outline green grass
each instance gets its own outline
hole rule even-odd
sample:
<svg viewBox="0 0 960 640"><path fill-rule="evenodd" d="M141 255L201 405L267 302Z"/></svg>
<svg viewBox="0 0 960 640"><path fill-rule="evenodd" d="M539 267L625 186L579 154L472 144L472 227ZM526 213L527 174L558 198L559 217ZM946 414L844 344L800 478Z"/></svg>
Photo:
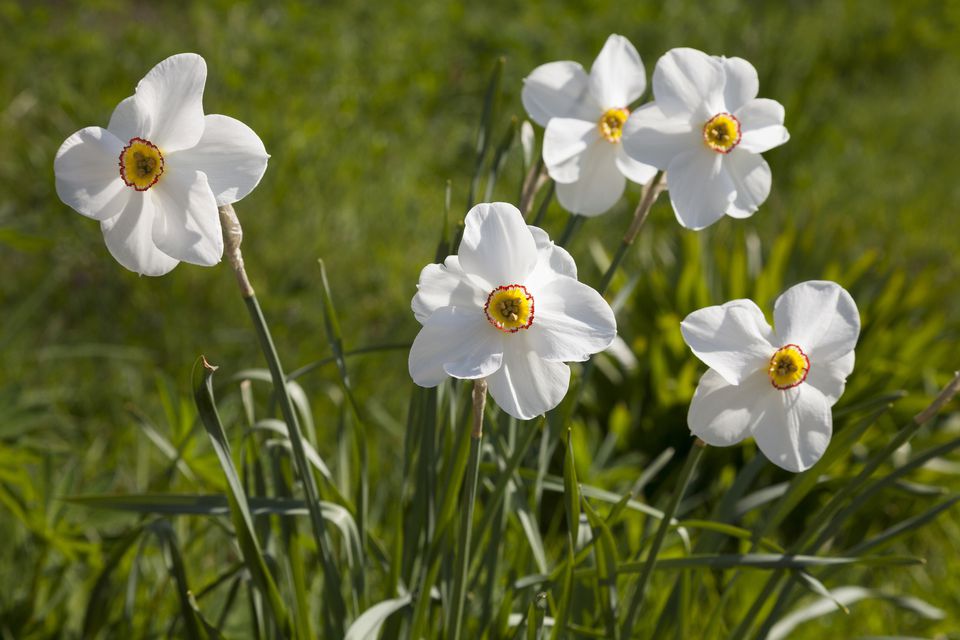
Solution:
<svg viewBox="0 0 960 640"><path fill-rule="evenodd" d="M234 376L265 364L228 268L179 267L163 279L138 278L110 259L97 226L60 203L53 188L53 157L62 140L80 127L107 124L111 111L153 64L173 53L196 50L209 64L204 109L242 119L261 135L272 157L262 184L236 207L244 226L247 267L287 371L334 355L325 325L325 292L317 259L323 258L346 350L411 341L419 328L408 307L420 269L434 258L450 180L454 225L465 211L486 81L498 57L505 56L494 142L521 111L520 80L539 63L566 58L589 64L610 32L623 33L637 46L650 74L659 55L675 45L748 58L760 72L761 95L784 103L792 141L766 155L775 175L772 196L750 221L723 220L703 233L683 231L662 197L611 288L621 334L637 358L636 368L602 357L568 425L553 416L546 427L556 451L543 466L535 453L517 458L518 490L507 508L491 506L504 466L532 423L517 425L490 411L476 525L488 518L501 543L481 535L467 620L500 621L509 613L541 615L535 589L509 588L515 579L560 568L568 554L564 499L559 492L532 488L539 466L562 487L564 449L556 439L570 425L575 471L595 516L579 527L603 538L606 525L620 562L651 542L658 522L598 499L600 489L622 496L667 446L678 452L638 495L643 504L663 509L672 497L689 443L685 412L702 367L682 342L677 323L687 312L736 297L753 297L768 313L778 293L802 279L832 278L851 290L864 318L855 371L837 409L837 440L873 408L842 412L898 389L907 392L852 445L767 533L770 542L787 548L815 523L818 512L960 368L960 241L954 220L960 204L953 140L960 83L960 5L953 2L484 3L234 3L0 2L0 356L0 612L0 637L82 637L85 613L103 622L103 637L183 634L191 623L199 630L232 601L224 634L243 638L269 614L266 600L252 606L228 516L134 516L65 502L64 496L147 493L223 494L225 478L194 407L190 370L199 353L220 367L214 389L240 477L251 496L300 496L281 443L261 431L241 439L252 406L255 420L278 417L267 384L256 379L245 392ZM369 491L363 561L345 559L350 519L335 511L332 529L351 617L382 599L397 597L398 578L420 585L431 575L427 549L410 542L426 512L453 528L434 540L442 558L431 580L446 590L451 577L458 487L468 446L454 439L467 385L411 394L404 349L348 357L349 388L332 362L299 377L308 406L307 437L331 471L320 484L323 501L356 506L364 480ZM922 599L947 613L933 621L888 601L867 601L798 628L796 637L948 634L960 627L960 512L952 507L923 527L870 553L926 558L926 564L810 570L830 588L857 585ZM751 605L769 573L744 569L713 619L731 569L653 572L638 633L652 634L678 577L687 616L663 615L664 633L724 637ZM293 625L321 633L322 582L308 518L253 517ZM833 557L958 493L957 458L953 453L877 493L844 523L825 552ZM718 506L756 450L751 444L706 452L678 509L678 518L722 520ZM613 211L584 225L570 245L584 281L596 286L640 195L635 185ZM955 440L959 426L954 403L878 472L877 480L920 451ZM569 621L603 629L590 577L573 572ZM439 608L414 589L410 606L394 617L438 631L444 627ZM748 551L750 543L690 527L693 543L709 553ZM516 202L521 176L520 150L514 145L493 197ZM738 527L759 531L780 502L775 500L732 519ZM767 463L743 494L793 480ZM559 236L567 216L553 203L543 224ZM668 534L663 557L683 556L678 536ZM201 617L191 618L187 589L196 597ZM634 582L620 577L621 608ZM552 618L562 595L548 598Z"/></svg>

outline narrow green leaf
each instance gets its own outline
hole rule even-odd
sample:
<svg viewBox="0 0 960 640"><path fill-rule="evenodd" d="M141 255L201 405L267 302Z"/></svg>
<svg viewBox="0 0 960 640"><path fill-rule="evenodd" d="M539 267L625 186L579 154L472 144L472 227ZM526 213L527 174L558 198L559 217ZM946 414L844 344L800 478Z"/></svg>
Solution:
<svg viewBox="0 0 960 640"><path fill-rule="evenodd" d="M888 594L882 591L855 586L847 586L832 590L834 595L845 607L866 599L881 599L929 620L943 620L946 616L945 612L917 598ZM836 611L834 604L830 600L824 599L802 607L784 617L772 627L768 636L768 640L784 640L802 623L822 617Z"/></svg>
<svg viewBox="0 0 960 640"><path fill-rule="evenodd" d="M580 493L577 478L571 433L568 429L566 441L566 453L563 466L564 505L565 506L570 548L575 549L578 538L580 519Z"/></svg>
<svg viewBox="0 0 960 640"><path fill-rule="evenodd" d="M394 613L410 605L412 597L408 594L401 597L387 600L377 603L361 614L347 630L344 640L377 640L381 628L388 617Z"/></svg>
<svg viewBox="0 0 960 640"><path fill-rule="evenodd" d="M517 130L518 124L518 120L514 115L511 120L501 140L497 146L492 159L485 189L484 201L488 202L493 201L494 190L500 173L507 159L509 152L513 145Z"/></svg>
<svg viewBox="0 0 960 640"><path fill-rule="evenodd" d="M475 198L478 191L482 169L490 144L495 116L498 109L501 92L501 85L505 58L501 57L497 59L486 88L483 107L475 147L476 155L473 175L470 185L467 204L468 210L476 203Z"/></svg>
<svg viewBox="0 0 960 640"><path fill-rule="evenodd" d="M619 563L615 540L611 531L604 520L597 515L590 505L588 500L584 499L582 504L592 530L593 538L597 541L595 545L595 552L597 571L597 584L603 615L607 630L608 638L615 639L620 639L620 630L616 623L617 619L618 598L617 587L617 567Z"/></svg>
<svg viewBox="0 0 960 640"><path fill-rule="evenodd" d="M696 467L706 448L698 438L692 445L678 479L677 486L665 510L656 532L646 559L642 564L642 570L638 579L638 583L628 606L622 629L623 636L628 637L632 631L635 619L643 605L649 580L658 562L658 557L664 539L677 508Z"/></svg>
<svg viewBox="0 0 960 640"><path fill-rule="evenodd" d="M168 566L168 570L174 579L181 608L181 613L187 637L191 640L207 640L209 636L198 615L188 583L183 560L175 532L168 522L164 520L160 520L150 525L149 529L160 541L165 551L164 555Z"/></svg>
<svg viewBox="0 0 960 640"><path fill-rule="evenodd" d="M83 637L94 637L108 624L111 607L110 580L113 573L117 568L130 549L140 538L143 532L143 528L138 526L125 534L112 545L90 593L85 611L83 623Z"/></svg>
<svg viewBox="0 0 960 640"><path fill-rule="evenodd" d="M194 397L201 420L209 436L227 481L227 497L229 509L245 564L258 588L267 600L277 625L288 635L292 635L293 631L289 615L266 563L256 536L248 504L230 454L230 448L213 398L212 375L216 369L201 356L194 365L193 378Z"/></svg>
<svg viewBox="0 0 960 640"><path fill-rule="evenodd" d="M934 506L922 513L907 519L888 528L879 534L852 547L845 552L850 555L860 555L868 551L884 545L904 535L922 527L953 506L960 502L960 495L956 495Z"/></svg>
<svg viewBox="0 0 960 640"><path fill-rule="evenodd" d="M782 569L798 569L810 567L822 567L842 565L871 566L899 566L924 564L924 560L918 557L893 555L887 556L835 557L799 555L749 553L745 554L695 555L671 558L660 558L656 564L656 570L671 570L707 567L717 569L726 569L739 567L765 570ZM643 568L646 562L624 562L617 567L618 573L639 573ZM576 571L578 577L589 577L595 574L594 569Z"/></svg>
<svg viewBox="0 0 960 640"><path fill-rule="evenodd" d="M572 544L568 544L568 558L560 585L561 589L561 595L559 604L554 619L551 636L551 640L556 640L567 637L566 628L570 605L573 592L574 582L573 578L574 550Z"/></svg>

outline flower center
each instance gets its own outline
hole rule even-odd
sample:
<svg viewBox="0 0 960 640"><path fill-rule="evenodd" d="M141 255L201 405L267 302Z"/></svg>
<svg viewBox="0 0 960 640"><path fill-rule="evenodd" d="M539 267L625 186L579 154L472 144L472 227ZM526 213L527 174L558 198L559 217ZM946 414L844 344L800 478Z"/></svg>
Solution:
<svg viewBox="0 0 960 640"><path fill-rule="evenodd" d="M706 145L711 149L719 153L729 153L738 145L741 139L741 132L739 120L729 113L722 112L712 117L703 127L703 137Z"/></svg>
<svg viewBox="0 0 960 640"><path fill-rule="evenodd" d="M613 108L606 111L599 120L598 126L601 136L611 143L619 142L622 136L623 125L627 121L630 111L625 108Z"/></svg>
<svg viewBox="0 0 960 640"><path fill-rule="evenodd" d="M499 330L510 333L515 333L522 329L527 329L532 325L534 318L534 298L523 285L516 284L497 287L490 293L484 306L484 311L489 322Z"/></svg>
<svg viewBox="0 0 960 640"><path fill-rule="evenodd" d="M132 187L138 191L145 191L157 183L164 170L164 159L156 145L142 138L134 137L122 151L119 157L119 168L121 178L126 185Z"/></svg>
<svg viewBox="0 0 960 640"><path fill-rule="evenodd" d="M810 362L808 357L797 344L787 344L776 351L771 358L768 370L768 374L774 387L781 390L789 389L797 386L804 382L810 370Z"/></svg>

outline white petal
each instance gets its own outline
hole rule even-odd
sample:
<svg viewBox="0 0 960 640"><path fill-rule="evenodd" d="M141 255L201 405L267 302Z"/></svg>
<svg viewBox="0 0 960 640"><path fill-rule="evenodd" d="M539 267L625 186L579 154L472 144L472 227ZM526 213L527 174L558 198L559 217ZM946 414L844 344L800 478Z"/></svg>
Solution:
<svg viewBox="0 0 960 640"><path fill-rule="evenodd" d="M794 388L766 395L760 406L760 417L753 429L753 435L760 449L771 462L789 471L798 472L806 470L818 461L828 446L832 433L832 416L829 403L822 393L814 387L804 384Z"/></svg>
<svg viewBox="0 0 960 640"><path fill-rule="evenodd" d="M590 77L591 93L603 109L624 108L641 96L646 88L645 70L638 52L629 40L617 34L611 34L591 67Z"/></svg>
<svg viewBox="0 0 960 640"><path fill-rule="evenodd" d="M789 133L783 125L784 119L784 108L779 102L768 99L753 99L734 113L741 125L741 140L737 148L754 153L761 153L785 143L789 140Z"/></svg>
<svg viewBox="0 0 960 640"><path fill-rule="evenodd" d="M635 160L665 170L674 158L685 151L702 149L703 144L702 131L695 130L688 117L667 117L656 103L649 103L631 113L624 127L622 142L625 152Z"/></svg>
<svg viewBox="0 0 960 640"><path fill-rule="evenodd" d="M205 127L202 136L196 146L170 154L167 159L171 165L186 171L203 171L219 205L231 204L243 198L255 188L264 174L269 156L257 134L245 124L227 116L213 114L204 117Z"/></svg>
<svg viewBox="0 0 960 640"><path fill-rule="evenodd" d="M676 216L681 225L689 229L698 230L706 227L721 219L736 195L736 188L728 173L723 170L721 154L712 151L704 147L679 154L669 165L667 171L667 181L671 202Z"/></svg>
<svg viewBox="0 0 960 640"><path fill-rule="evenodd" d="M738 384L766 366L777 347L772 344L773 332L767 323L762 312L752 300L741 299L731 301L719 306L707 307L690 313L681 323L681 331L685 341L697 357L722 376L731 384Z"/></svg>
<svg viewBox="0 0 960 640"><path fill-rule="evenodd" d="M527 226L535 240L538 252L538 259L537 266L527 282L536 282L546 278L552 279L554 275L562 275L577 279L577 269L574 259L564 248L557 245L550 239L546 231L538 227Z"/></svg>
<svg viewBox="0 0 960 640"><path fill-rule="evenodd" d="M791 287L776 300L774 310L774 324L778 336L782 343L799 345L811 360L811 371L821 363L826 363L841 358L854 349L860 332L860 319L857 307L849 293L836 283L828 281L807 281Z"/></svg>
<svg viewBox="0 0 960 640"><path fill-rule="evenodd" d="M536 243L519 211L511 204L499 202L477 204L466 214L465 227L458 254L461 267L467 274L477 274L495 287L523 282L533 270L538 260Z"/></svg>
<svg viewBox="0 0 960 640"><path fill-rule="evenodd" d="M562 207L571 212L586 216L595 216L605 212L615 205L622 195L626 185L626 179L618 167L616 162L618 145L612 144L602 138L598 138L581 156L581 166L579 180L569 183L556 182L557 198Z"/></svg>
<svg viewBox="0 0 960 640"><path fill-rule="evenodd" d="M146 137L164 152L170 152L191 147L199 141L204 131L202 100L206 74L206 64L201 56L191 53L173 55L159 63L138 83L135 94L137 109L149 119L150 127Z"/></svg>
<svg viewBox="0 0 960 640"><path fill-rule="evenodd" d="M165 254L156 247L152 238L152 230L156 207L152 191L141 193L134 193L121 213L115 217L101 222L101 227L108 250L119 263L130 270L143 275L160 276L170 271L178 264L177 260Z"/></svg>
<svg viewBox="0 0 960 640"><path fill-rule="evenodd" d="M108 131L98 127L88 127L75 133L66 139L57 152L54 163L56 190L61 200L78 212L93 219L104 220L117 216L127 204L133 190L125 185L120 178L118 163L124 144Z"/></svg>
<svg viewBox="0 0 960 640"><path fill-rule="evenodd" d="M759 89L759 81L757 71L750 62L738 57L719 58L725 72L724 103L725 111L733 112L756 97Z"/></svg>
<svg viewBox="0 0 960 640"><path fill-rule="evenodd" d="M499 407L510 415L518 419L525 420L541 415L557 406L566 394L569 385L570 371L566 364L543 360L533 351L509 348L504 352L503 366L487 378L489 391Z"/></svg>
<svg viewBox="0 0 960 640"><path fill-rule="evenodd" d="M586 361L592 354L605 350L616 337L616 321L612 309L599 293L589 286L571 278L561 276L537 289L534 295L535 311L533 324L526 332L525 338L530 346L540 357L553 362L566 361Z"/></svg>
<svg viewBox="0 0 960 640"><path fill-rule="evenodd" d="M698 50L686 48L677 48L669 51L661 57L656 66L653 76L653 92L657 104L667 116L684 115L694 116L703 121L723 110L723 91L725 79L723 68L719 61Z"/></svg>
<svg viewBox="0 0 960 640"><path fill-rule="evenodd" d="M621 173L628 179L639 184L646 184L655 176L657 171L656 167L635 160L627 154L622 144L616 145L616 164Z"/></svg>
<svg viewBox="0 0 960 640"><path fill-rule="evenodd" d="M543 151L543 158L550 177L559 183L577 182L582 172L584 160L583 155L590 146L598 141L608 144L600 135L597 123L578 119L566 118L553 118L547 125L544 136Z"/></svg>
<svg viewBox="0 0 960 640"><path fill-rule="evenodd" d="M435 310L442 307L451 306L465 309L482 309L489 291L483 291L477 287L471 279L466 276L460 266L458 256L449 256L443 264L428 264L421 272L418 284L418 291L411 303L416 318L422 325Z"/></svg>
<svg viewBox="0 0 960 640"><path fill-rule="evenodd" d="M768 197L771 186L772 178L769 166L760 155L747 152L739 149L735 149L724 157L723 164L736 188L736 197L726 211L727 215L737 218L743 218L750 217Z"/></svg>
<svg viewBox="0 0 960 640"><path fill-rule="evenodd" d="M478 378L487 376L500 368L503 355L503 334L490 325L481 309L471 310L449 307L436 309L427 319L412 345L408 360L409 373L416 384L425 387L435 387L448 376L462 378Z"/></svg>
<svg viewBox="0 0 960 640"><path fill-rule="evenodd" d="M843 393L847 378L853 370L855 361L855 354L853 350L845 355L833 360L820 360L815 367L811 364L805 383L814 386L826 397L831 406L835 404Z"/></svg>
<svg viewBox="0 0 960 640"><path fill-rule="evenodd" d="M602 113L602 109L597 105L589 94L589 77L580 64L572 61L558 61L539 66L524 79L521 97L525 109L533 120L545 128L551 118L559 117L583 119L597 121Z"/></svg>
<svg viewBox="0 0 960 640"><path fill-rule="evenodd" d="M163 252L179 260L203 266L211 266L219 262L223 253L223 238L216 201L204 173L197 171L188 171L172 168L166 172L152 189L157 208L153 229L153 242Z"/></svg>
<svg viewBox="0 0 960 640"><path fill-rule="evenodd" d="M688 415L688 424L692 433L711 446L729 446L737 443L751 435L753 426L761 416L758 406L767 395L776 391L771 385L769 377L760 370L743 380L740 385L731 385L715 370L709 369L701 378L690 404Z"/></svg>
<svg viewBox="0 0 960 640"><path fill-rule="evenodd" d="M113 112L110 119L107 129L126 145L134 137L146 137L150 130L150 117L139 104L133 95L120 102Z"/></svg>

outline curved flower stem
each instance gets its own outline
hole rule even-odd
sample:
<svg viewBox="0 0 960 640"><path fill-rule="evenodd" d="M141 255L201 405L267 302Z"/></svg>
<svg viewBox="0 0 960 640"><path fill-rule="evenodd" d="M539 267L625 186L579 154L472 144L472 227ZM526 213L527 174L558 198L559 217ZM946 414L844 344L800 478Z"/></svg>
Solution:
<svg viewBox="0 0 960 640"><path fill-rule="evenodd" d="M642 606L649 580L654 570L659 552L666 534L669 529L677 508L695 469L706 448L705 442L697 438L686 459L684 466L681 471L676 490L664 512L663 517L657 530L650 548L636 587L629 605L622 629L622 637L630 638L634 622Z"/></svg>
<svg viewBox="0 0 960 640"><path fill-rule="evenodd" d="M663 182L664 171L658 171L654 177L644 190L642 198L635 211L633 219L622 239L621 243L602 279L598 290L601 294L605 293L627 252L637 236L659 194L666 188Z"/></svg>
<svg viewBox="0 0 960 640"><path fill-rule="evenodd" d="M482 436L483 416L486 399L487 383L485 379L479 379L474 382L473 393L473 420L470 445L469 459L466 471L461 518L458 549L451 603L453 608L448 636L449 640L460 640L465 604L467 579L470 561L471 533L475 499L477 490Z"/></svg>
<svg viewBox="0 0 960 640"><path fill-rule="evenodd" d="M276 396L286 423L295 465L303 485L314 536L324 571L325 583L324 600L329 608L328 615L323 616L333 637L343 637L346 618L346 607L340 589L341 581L338 568L333 560L312 468L307 459L298 418L286 385L286 379L266 321L246 273L240 247L242 239L242 229L231 204L219 207L224 243L224 255L236 275L241 294L249 312L271 375Z"/></svg>

